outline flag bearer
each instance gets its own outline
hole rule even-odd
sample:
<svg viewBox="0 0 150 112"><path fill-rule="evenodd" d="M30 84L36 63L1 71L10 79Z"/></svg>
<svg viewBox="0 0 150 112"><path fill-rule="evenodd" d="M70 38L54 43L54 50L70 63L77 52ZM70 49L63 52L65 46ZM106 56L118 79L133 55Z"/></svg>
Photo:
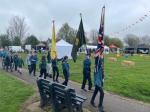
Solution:
<svg viewBox="0 0 150 112"><path fill-rule="evenodd" d="M52 62L53 76L53 81L56 82L54 81L59 82L58 80L59 74L58 64L58 60L56 56L53 60L52 58ZM56 74L57 72L57 76Z"/></svg>

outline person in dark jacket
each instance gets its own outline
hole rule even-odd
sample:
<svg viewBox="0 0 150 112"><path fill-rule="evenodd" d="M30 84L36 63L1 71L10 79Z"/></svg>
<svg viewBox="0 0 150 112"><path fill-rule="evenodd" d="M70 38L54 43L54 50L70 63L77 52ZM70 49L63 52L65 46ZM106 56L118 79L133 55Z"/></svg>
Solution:
<svg viewBox="0 0 150 112"><path fill-rule="evenodd" d="M18 61L18 53L15 53L13 60L14 60L15 71L17 71L18 65L17 67Z"/></svg>
<svg viewBox="0 0 150 112"><path fill-rule="evenodd" d="M57 57L54 59L52 59L52 63L53 75L53 81L56 82L54 81L59 82L58 80L59 74L58 63L59 59L58 61ZM57 72L57 76L56 74Z"/></svg>
<svg viewBox="0 0 150 112"><path fill-rule="evenodd" d="M21 56L19 54L17 66L18 66L18 71L21 75L22 73L22 67L24 66L24 62Z"/></svg>
<svg viewBox="0 0 150 112"><path fill-rule="evenodd" d="M12 73L13 71L13 64L14 62L13 57L13 53L11 53L10 58L10 69Z"/></svg>
<svg viewBox="0 0 150 112"><path fill-rule="evenodd" d="M31 66L30 75L33 71L33 75L35 76L36 70L36 66L38 59L36 53L37 52L32 52L32 55L30 57Z"/></svg>
<svg viewBox="0 0 150 112"><path fill-rule="evenodd" d="M6 68L6 70L7 72L10 66L11 61L10 56L10 54L8 53L5 58L5 63L4 61Z"/></svg>
<svg viewBox="0 0 150 112"><path fill-rule="evenodd" d="M62 61L62 67L63 73L65 80L62 84L66 86L68 85L68 82L70 74L69 70L70 68L68 61L67 63L68 59L68 56L65 56Z"/></svg>
<svg viewBox="0 0 150 112"><path fill-rule="evenodd" d="M99 90L100 93L99 104L99 106L98 104L99 110L100 112L104 112L103 109L103 101L104 97L103 84L103 76L104 78L103 69L103 56L98 56L97 58L96 56L95 64L96 68L95 66L94 76L94 80L95 88L93 95L91 99L91 105L95 107L96 107L94 101L96 96Z"/></svg>
<svg viewBox="0 0 150 112"><path fill-rule="evenodd" d="M91 90L92 86L91 75L91 62L90 57L87 53L87 55L84 61L83 62L83 80L81 90L82 88L85 92L86 91L85 87L87 79L88 81L88 90Z"/></svg>
<svg viewBox="0 0 150 112"><path fill-rule="evenodd" d="M46 57L44 56L42 56L41 63L39 64L40 72L40 76L38 77L42 77L44 73L44 78L45 80L47 75L46 72L47 74L46 70L47 72L46 68L47 66L46 61Z"/></svg>

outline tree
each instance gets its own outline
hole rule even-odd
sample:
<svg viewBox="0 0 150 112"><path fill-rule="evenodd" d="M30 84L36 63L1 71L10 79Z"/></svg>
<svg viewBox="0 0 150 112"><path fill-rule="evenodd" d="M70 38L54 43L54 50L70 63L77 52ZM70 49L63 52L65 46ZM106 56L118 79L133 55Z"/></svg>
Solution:
<svg viewBox="0 0 150 112"><path fill-rule="evenodd" d="M109 43L110 44L108 45L113 44L120 48L123 48L123 42L118 38L110 38Z"/></svg>
<svg viewBox="0 0 150 112"><path fill-rule="evenodd" d="M76 36L76 32L78 32L72 28L67 24L69 23L66 23L62 25L62 26L58 32L57 36L59 40L60 39L63 39L72 44L73 44L74 40Z"/></svg>
<svg viewBox="0 0 150 112"><path fill-rule="evenodd" d="M140 40L140 44L142 44L146 46L150 46L150 36L146 35L147 36L143 36Z"/></svg>
<svg viewBox="0 0 150 112"><path fill-rule="evenodd" d="M16 38L15 36L12 42L14 46L21 46L21 39L20 38L16 36Z"/></svg>
<svg viewBox="0 0 150 112"><path fill-rule="evenodd" d="M16 37L20 39L21 43L26 36L27 34L27 25L25 21L25 18L22 18L18 16L15 16L11 18L13 19L10 20L9 26L7 30L7 34L9 37L9 39L10 37L12 41L15 42L14 40ZM13 42L12 44L14 44Z"/></svg>
<svg viewBox="0 0 150 112"><path fill-rule="evenodd" d="M139 45L140 41L138 36L137 38L137 36L132 34L128 34L124 39L125 43L130 47L133 47L135 48Z"/></svg>
<svg viewBox="0 0 150 112"><path fill-rule="evenodd" d="M107 46L111 45L110 44L110 40L109 36L104 36L104 44Z"/></svg>
<svg viewBox="0 0 150 112"><path fill-rule="evenodd" d="M9 37L7 36L9 35L4 34L2 35L0 35L0 47L4 47L3 48L7 46L10 46L11 45L11 41Z"/></svg>
<svg viewBox="0 0 150 112"><path fill-rule="evenodd" d="M27 37L25 41L25 45L26 44L34 46L40 43L39 42L39 41L36 36L32 35L28 37Z"/></svg>

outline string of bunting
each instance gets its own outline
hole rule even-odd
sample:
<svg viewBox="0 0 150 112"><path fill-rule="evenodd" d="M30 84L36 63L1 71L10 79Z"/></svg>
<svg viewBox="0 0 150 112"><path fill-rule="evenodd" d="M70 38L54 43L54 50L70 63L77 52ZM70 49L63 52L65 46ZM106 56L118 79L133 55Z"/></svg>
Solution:
<svg viewBox="0 0 150 112"><path fill-rule="evenodd" d="M141 22L145 22L143 21L150 16L150 11L148 11L148 13L144 15L137 20L136 21L136 22L131 24L124 28L119 31L111 33L111 35L117 35L126 31L130 29L138 24L143 23Z"/></svg>

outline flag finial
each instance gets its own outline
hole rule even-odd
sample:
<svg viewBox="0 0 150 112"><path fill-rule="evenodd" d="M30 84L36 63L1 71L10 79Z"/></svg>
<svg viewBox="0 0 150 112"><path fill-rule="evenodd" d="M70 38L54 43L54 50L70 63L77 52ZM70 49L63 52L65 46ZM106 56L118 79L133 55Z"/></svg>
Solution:
<svg viewBox="0 0 150 112"><path fill-rule="evenodd" d="M82 13L80 13L80 17L82 18Z"/></svg>

